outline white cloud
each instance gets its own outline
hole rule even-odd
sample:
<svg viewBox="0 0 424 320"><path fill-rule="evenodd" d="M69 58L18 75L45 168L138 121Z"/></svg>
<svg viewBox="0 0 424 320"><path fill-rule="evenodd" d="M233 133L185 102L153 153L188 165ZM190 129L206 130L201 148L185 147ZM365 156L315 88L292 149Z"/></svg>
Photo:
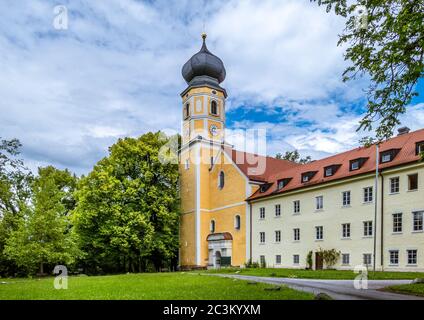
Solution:
<svg viewBox="0 0 424 320"><path fill-rule="evenodd" d="M348 146L346 140L357 141L354 130L358 115L342 112L340 106L343 101L352 101L360 96L361 83L347 85L340 83L340 75L345 66L341 48L336 47L337 34L341 32L343 21L325 13L325 9L307 1L290 0L238 1L146 1L124 0L102 1L64 1L69 13L69 30L56 31L52 26L54 1L35 0L30 2L7 1L0 4L0 10L8 13L0 20L0 136L7 138L18 137L24 144L23 155L31 167L50 164L84 173L106 154L108 146L115 142L117 137L138 135L148 131L166 128L171 131L179 129L181 117L179 93L186 87L180 73L183 63L200 48L200 37L203 21L206 22L209 49L224 60L228 76L223 84L229 91L228 109L261 107L264 113L275 116L275 122L264 123L251 118L235 124L229 131L236 128L266 126L271 133L267 153L272 154L284 148L297 148L307 153L321 155L338 151ZM418 115L407 119L417 126L424 124L421 111L417 109ZM310 126L300 125L296 122L308 122ZM288 116L283 119L281 111Z"/></svg>

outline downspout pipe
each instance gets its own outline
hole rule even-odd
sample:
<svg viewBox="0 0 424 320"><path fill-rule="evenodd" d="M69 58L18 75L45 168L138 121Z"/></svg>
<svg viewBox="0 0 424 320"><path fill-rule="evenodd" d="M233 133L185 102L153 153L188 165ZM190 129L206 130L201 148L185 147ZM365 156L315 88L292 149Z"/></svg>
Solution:
<svg viewBox="0 0 424 320"><path fill-rule="evenodd" d="M380 175L381 177L381 206L380 211L381 209L381 225L380 229L381 231L380 237L381 235L380 241L381 241L380 245L381 255L380 260L381 258L381 269L383 272L384 260L384 176L381 171Z"/></svg>
<svg viewBox="0 0 424 320"><path fill-rule="evenodd" d="M375 196L374 205L375 203L374 212L374 223L373 227L374 231L373 258L373 270L375 273L376 269L376 252L377 242L376 244L377 238L377 221L378 201L378 190L379 170L379 145L377 142L376 147L376 161L375 182Z"/></svg>
<svg viewBox="0 0 424 320"><path fill-rule="evenodd" d="M253 231L252 224L252 204L253 203L249 202L250 216L250 236L249 234L250 240L250 262L251 264L253 262L252 257L253 259L252 254L252 229Z"/></svg>

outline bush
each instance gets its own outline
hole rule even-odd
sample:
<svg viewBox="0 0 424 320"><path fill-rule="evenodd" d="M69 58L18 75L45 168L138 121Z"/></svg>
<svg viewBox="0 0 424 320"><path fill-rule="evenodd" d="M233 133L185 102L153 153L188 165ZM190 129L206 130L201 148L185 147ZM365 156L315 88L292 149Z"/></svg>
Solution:
<svg viewBox="0 0 424 320"><path fill-rule="evenodd" d="M245 263L245 267L248 268L259 268L259 263L257 262L252 262L251 258L250 260L249 258L248 262Z"/></svg>
<svg viewBox="0 0 424 320"><path fill-rule="evenodd" d="M323 260L323 263L326 265L327 269L330 269L336 264L340 257L341 253L341 252L334 249L326 250L324 250L321 248L320 247L318 251L321 256Z"/></svg>
<svg viewBox="0 0 424 320"><path fill-rule="evenodd" d="M307 256L306 262L307 266L308 269L312 269L313 267L313 251L309 251L308 255Z"/></svg>

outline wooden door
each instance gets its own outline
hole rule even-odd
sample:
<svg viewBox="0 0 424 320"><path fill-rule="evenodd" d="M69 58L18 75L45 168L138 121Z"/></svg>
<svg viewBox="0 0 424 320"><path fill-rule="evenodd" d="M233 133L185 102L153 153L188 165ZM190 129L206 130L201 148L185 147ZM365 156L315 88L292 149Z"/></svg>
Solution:
<svg viewBox="0 0 424 320"><path fill-rule="evenodd" d="M322 257L320 253L315 253L315 270L322 270L323 268L323 261Z"/></svg>

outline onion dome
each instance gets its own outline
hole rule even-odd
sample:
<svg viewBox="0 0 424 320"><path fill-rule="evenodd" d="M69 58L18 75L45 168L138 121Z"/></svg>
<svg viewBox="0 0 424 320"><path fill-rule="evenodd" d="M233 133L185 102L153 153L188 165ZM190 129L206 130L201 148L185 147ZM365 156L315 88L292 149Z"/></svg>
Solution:
<svg viewBox="0 0 424 320"><path fill-rule="evenodd" d="M182 75L186 82L190 85L197 85L203 82L205 83L212 82L218 84L224 81L226 76L226 71L223 63L221 59L213 54L209 51L206 45L206 38L207 36L204 32L202 35L203 40L203 44L200 51L191 57L184 65L182 69Z"/></svg>

